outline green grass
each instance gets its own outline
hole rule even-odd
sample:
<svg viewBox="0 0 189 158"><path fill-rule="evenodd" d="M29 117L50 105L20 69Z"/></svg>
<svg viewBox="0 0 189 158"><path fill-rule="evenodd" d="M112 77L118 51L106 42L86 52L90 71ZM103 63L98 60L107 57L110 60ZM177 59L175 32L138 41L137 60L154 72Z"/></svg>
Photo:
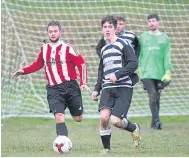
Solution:
<svg viewBox="0 0 189 158"><path fill-rule="evenodd" d="M40 76L36 73L32 74L33 84L37 94L46 104L46 110L32 91L28 76L23 76L18 79L12 80L11 75L16 69L27 64L22 62L24 59L21 48L23 48L28 64L33 62L46 34L46 28L47 22L51 19L55 19L60 20L63 24L65 31L64 39L73 42L85 56L86 61L89 67L89 86L93 89L96 79L97 71L98 57L95 58L95 47L101 35L100 19L108 13L115 14L120 14L126 17L128 26L128 30L134 31L138 36L147 29L146 22L146 15L153 11L160 14L162 21L161 30L168 34L171 40L173 51L172 56L174 68L173 75L173 81L169 87L162 95L161 111L173 113L187 111L188 107L188 96L189 92L188 83L189 79L187 71L189 62L187 51L189 47L187 44L189 28L188 27L188 17L189 11L188 0L151 0L125 1L121 0L113 1L77 1L73 0L57 1L40 1L6 0L2 5L2 42L2 52L1 57L2 73L2 98L1 107L2 115L8 113L21 114L26 112L47 114L48 110L48 105L46 100L45 81L42 72L38 72ZM167 156L171 157L180 156L189 156L189 116L161 117L165 128L161 131L154 131L149 128L150 123L150 118L132 118L133 121L140 123L142 131L142 143L140 148L136 150L133 146L131 137L129 133L113 128L112 141L112 152L109 156L119 157L146 156ZM62 155L56 154L52 148L52 143L55 138L55 124L53 119L10 118L12 119L2 119L2 156L24 156L53 157ZM73 151L70 156L102 156L98 154L102 147L99 135L98 126L98 120L91 120L87 119L80 123L76 123L71 120L67 120L67 124L69 132L69 136L72 140L73 144ZM149 108L147 95L141 85L136 87L130 112L131 116L136 112L143 114L149 112ZM83 101L88 114L93 113L97 113L97 103L92 101L87 93L83 93ZM18 33L22 47L20 47L15 31ZM6 14L10 11L11 17ZM15 30L11 27L15 25ZM7 8L4 6L6 2Z"/></svg>
<svg viewBox="0 0 189 158"><path fill-rule="evenodd" d="M74 122L71 118L66 121L70 137L73 143L73 149L71 154L65 155L58 154L54 152L52 147L52 143L55 138L55 122L53 119L31 118L11 118L9 119L2 119L2 141L1 152L3 157L18 157L56 157L60 156L79 157L98 157L103 156L98 153L101 151L102 147L101 141L99 136L98 125L99 119L85 119L80 123ZM168 116L161 118L164 126L163 130L159 131L155 131L149 128L150 122L150 117L133 118L132 117L130 121L139 123L141 127L142 139L141 146L137 149L134 148L131 136L128 132L121 130L112 127L112 140L111 142L112 150L111 154L104 155L110 157L134 157L144 157L142 156L149 157L157 156L182 157L189 156L189 149L188 151L189 143L189 116Z"/></svg>

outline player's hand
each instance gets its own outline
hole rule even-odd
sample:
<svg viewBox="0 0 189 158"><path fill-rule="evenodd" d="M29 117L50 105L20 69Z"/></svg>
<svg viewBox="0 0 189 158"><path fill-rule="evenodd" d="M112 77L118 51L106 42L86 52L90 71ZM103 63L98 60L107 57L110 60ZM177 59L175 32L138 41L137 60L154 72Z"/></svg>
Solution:
<svg viewBox="0 0 189 158"><path fill-rule="evenodd" d="M93 101L97 101L98 100L97 96L100 94L96 91L93 91L92 94L92 99Z"/></svg>
<svg viewBox="0 0 189 158"><path fill-rule="evenodd" d="M166 82L170 82L171 80L171 71L166 71L165 75L162 77L161 81Z"/></svg>
<svg viewBox="0 0 189 158"><path fill-rule="evenodd" d="M13 75L14 78L18 77L19 75L23 75L24 74L24 70L20 69L21 70L17 70Z"/></svg>
<svg viewBox="0 0 189 158"><path fill-rule="evenodd" d="M90 88L86 85L81 85L81 87L80 87L82 91L85 90L86 90L86 91L91 93L91 92Z"/></svg>
<svg viewBox="0 0 189 158"><path fill-rule="evenodd" d="M112 75L109 77L109 78L112 83L115 83L117 81L117 77L114 75L116 74Z"/></svg>

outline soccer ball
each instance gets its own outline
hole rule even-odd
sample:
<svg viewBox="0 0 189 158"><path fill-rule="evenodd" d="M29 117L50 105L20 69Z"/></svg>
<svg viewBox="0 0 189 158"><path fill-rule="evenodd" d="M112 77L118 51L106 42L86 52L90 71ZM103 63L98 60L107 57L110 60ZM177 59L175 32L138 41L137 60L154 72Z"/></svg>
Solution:
<svg viewBox="0 0 189 158"><path fill-rule="evenodd" d="M60 153L70 153L72 149L72 141L66 136L57 136L53 143L53 148L55 152Z"/></svg>

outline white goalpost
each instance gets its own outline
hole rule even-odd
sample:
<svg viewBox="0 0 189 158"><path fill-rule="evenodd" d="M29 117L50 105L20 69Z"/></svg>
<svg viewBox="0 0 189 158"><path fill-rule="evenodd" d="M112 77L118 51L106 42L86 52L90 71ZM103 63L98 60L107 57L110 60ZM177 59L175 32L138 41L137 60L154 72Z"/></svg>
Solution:
<svg viewBox="0 0 189 158"><path fill-rule="evenodd" d="M172 50L172 61L173 65L172 80L171 84L162 92L161 101L161 106L160 115L189 115L189 5L188 0L168 0L166 1L132 0L46 0L2 0L1 3L1 118L14 117L54 117L49 113L48 104L46 98L46 81L44 75L43 69L35 73L29 75L21 76L15 79L12 78L12 74L18 69L30 64L36 59L38 52L43 43L43 40L47 38L46 26L50 20L58 20L62 25L64 32L63 40L67 41L74 44L84 57L88 66L89 86L93 91L97 76L98 63L99 59L95 52L95 47L101 37L101 28L100 24L101 18L107 14L120 15L125 17L127 22L127 29L134 32L139 36L144 31L148 30L147 25L147 15L151 13L155 13L159 14L161 21L160 30L164 32L170 37ZM141 81L134 88L134 92L131 107L128 113L129 117L146 116L150 115L149 103L146 91L143 90ZM98 111L98 102L92 101L90 96L85 92L83 92L83 101L85 109L84 113L86 117L93 118L99 116Z"/></svg>

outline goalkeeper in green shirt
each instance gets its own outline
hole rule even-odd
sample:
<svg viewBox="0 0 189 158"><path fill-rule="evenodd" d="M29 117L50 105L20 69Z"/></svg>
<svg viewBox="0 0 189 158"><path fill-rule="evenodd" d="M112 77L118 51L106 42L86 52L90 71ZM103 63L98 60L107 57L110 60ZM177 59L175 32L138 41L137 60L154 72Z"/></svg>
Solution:
<svg viewBox="0 0 189 158"><path fill-rule="evenodd" d="M170 42L168 36L164 33L159 31L158 26L159 28L159 20L160 20L157 14L150 14L148 17L148 23L149 31L145 32L141 35L139 39L140 43L140 47L139 66L139 75L142 82L144 86L144 89L147 90L149 98L150 109L152 114L152 120L151 127L154 129L158 129L156 130L162 129L162 124L159 117L160 103L160 97L161 91L164 87L170 83L171 79L171 72L172 66L171 61L171 57Z"/></svg>

